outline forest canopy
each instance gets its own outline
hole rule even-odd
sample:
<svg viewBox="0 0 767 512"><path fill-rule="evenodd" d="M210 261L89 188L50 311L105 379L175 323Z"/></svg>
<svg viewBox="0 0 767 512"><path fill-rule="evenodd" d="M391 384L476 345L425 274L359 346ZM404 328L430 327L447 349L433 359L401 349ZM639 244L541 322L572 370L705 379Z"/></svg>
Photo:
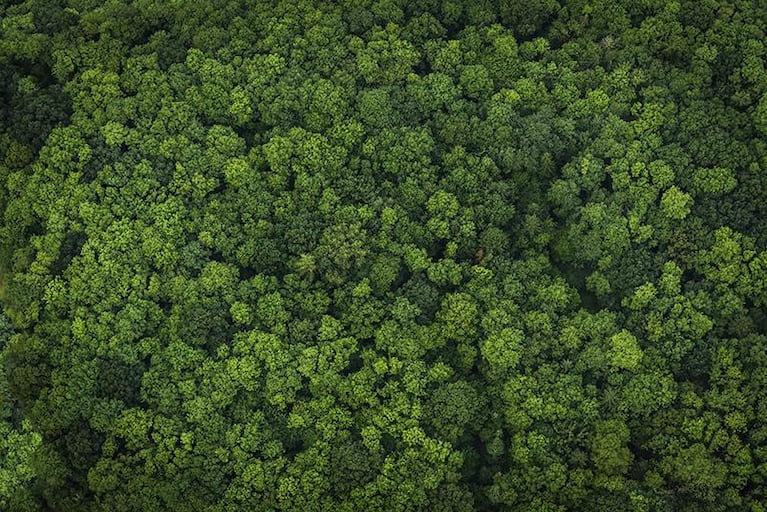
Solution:
<svg viewBox="0 0 767 512"><path fill-rule="evenodd" d="M762 2L705 0L190 0L3 0L0 4L0 507L1 511L271 511L766 512L767 499L767 8Z"/></svg>

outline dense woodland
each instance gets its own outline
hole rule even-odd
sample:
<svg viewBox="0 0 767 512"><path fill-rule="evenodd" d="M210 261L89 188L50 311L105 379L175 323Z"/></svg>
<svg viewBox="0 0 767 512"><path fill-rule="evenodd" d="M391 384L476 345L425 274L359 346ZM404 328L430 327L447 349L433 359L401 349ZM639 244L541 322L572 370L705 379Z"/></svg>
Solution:
<svg viewBox="0 0 767 512"><path fill-rule="evenodd" d="M765 512L767 505L767 6L760 1L676 0L317 0L233 1L1 0L0 5L0 362L0 509L12 511L276 511Z"/></svg>

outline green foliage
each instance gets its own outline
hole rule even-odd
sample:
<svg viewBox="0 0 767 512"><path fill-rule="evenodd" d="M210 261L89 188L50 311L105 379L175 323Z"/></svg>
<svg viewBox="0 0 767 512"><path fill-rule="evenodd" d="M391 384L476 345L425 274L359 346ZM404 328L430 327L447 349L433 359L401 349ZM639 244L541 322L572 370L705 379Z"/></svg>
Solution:
<svg viewBox="0 0 767 512"><path fill-rule="evenodd" d="M691 197L675 186L673 186L664 192L661 199L661 210L664 215L672 219L682 220L690 213L692 201Z"/></svg>
<svg viewBox="0 0 767 512"><path fill-rule="evenodd" d="M169 2L25 0L0 5L0 452L0 510L334 511L763 511L767 506L767 199L766 9L758 2L691 1L405 0Z"/></svg>

